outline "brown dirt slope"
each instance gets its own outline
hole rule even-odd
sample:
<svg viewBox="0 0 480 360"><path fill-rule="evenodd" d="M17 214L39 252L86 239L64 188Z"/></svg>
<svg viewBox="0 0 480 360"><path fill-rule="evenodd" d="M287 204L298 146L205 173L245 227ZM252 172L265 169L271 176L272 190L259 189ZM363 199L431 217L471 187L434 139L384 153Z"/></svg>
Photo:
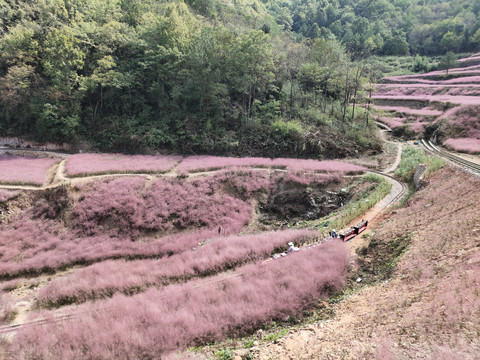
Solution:
<svg viewBox="0 0 480 360"><path fill-rule="evenodd" d="M335 316L330 320L315 323L302 330L295 331L275 344L267 344L254 352L254 358L269 359L479 359L480 352L480 180L453 168L446 168L434 174L430 179L430 185L417 193L410 199L405 207L397 210L384 222L372 237L370 248L366 250L365 268L374 269L380 282L364 287L334 307ZM406 246L400 247L403 256L378 266L371 266L376 260L370 256L379 254L378 249L397 251L401 242Z"/></svg>

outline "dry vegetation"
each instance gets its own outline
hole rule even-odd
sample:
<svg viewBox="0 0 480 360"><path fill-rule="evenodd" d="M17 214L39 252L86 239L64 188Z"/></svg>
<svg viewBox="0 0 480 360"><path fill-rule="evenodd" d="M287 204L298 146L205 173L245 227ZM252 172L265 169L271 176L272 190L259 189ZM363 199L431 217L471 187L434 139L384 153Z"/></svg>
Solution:
<svg viewBox="0 0 480 360"><path fill-rule="evenodd" d="M261 359L295 358L346 359L477 359L480 349L479 334L480 312L479 274L480 196L480 180L453 168L446 168L435 173L429 179L430 185L413 196L404 208L398 209L388 217L370 239L370 247L359 250L361 270L359 274L366 282L373 281L347 297L333 309L332 321L316 323L281 340L279 344L255 350L251 353Z"/></svg>

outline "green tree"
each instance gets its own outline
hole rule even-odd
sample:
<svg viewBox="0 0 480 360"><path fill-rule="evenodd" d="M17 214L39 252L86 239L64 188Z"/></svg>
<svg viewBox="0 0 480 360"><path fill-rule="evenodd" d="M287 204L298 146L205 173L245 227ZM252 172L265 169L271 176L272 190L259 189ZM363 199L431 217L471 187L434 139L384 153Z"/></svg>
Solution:
<svg viewBox="0 0 480 360"><path fill-rule="evenodd" d="M455 51L457 50L460 43L459 39L454 32L448 31L450 32L445 33L442 38L440 42L440 45L445 52Z"/></svg>
<svg viewBox="0 0 480 360"><path fill-rule="evenodd" d="M85 53L81 50L79 41L71 28L66 27L61 29L54 29L49 32L42 47L42 64L45 74L51 79L52 83L57 89L66 91L67 93L71 93L72 89L78 85L79 79L79 75L78 70L82 69L84 65Z"/></svg>
<svg viewBox="0 0 480 360"><path fill-rule="evenodd" d="M441 58L440 62L439 63L438 68L442 70L446 70L446 75L448 75L449 70L454 67L458 64L456 55L452 52L447 52L447 54Z"/></svg>
<svg viewBox="0 0 480 360"><path fill-rule="evenodd" d="M59 143L68 142L74 142L79 126L79 119L77 115L63 116L60 112L58 106L47 103L45 104L41 113L36 123L36 129L40 138L44 141L50 141Z"/></svg>

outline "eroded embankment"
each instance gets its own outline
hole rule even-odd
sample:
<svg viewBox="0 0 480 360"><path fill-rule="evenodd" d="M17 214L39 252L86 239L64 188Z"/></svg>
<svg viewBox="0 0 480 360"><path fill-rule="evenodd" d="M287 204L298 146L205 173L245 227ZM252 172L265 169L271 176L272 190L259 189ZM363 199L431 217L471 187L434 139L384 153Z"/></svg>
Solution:
<svg viewBox="0 0 480 360"><path fill-rule="evenodd" d="M479 246L480 222L478 215L480 211L480 183L478 179L453 168L446 168L434 174L430 179L430 185L414 195L403 208L394 211L371 237L370 248L362 250L364 270L377 275L380 282L366 286L346 298L332 309L334 315L330 321L321 321L308 326L303 330L295 331L275 344L260 348L252 353L253 358L266 359L289 358L343 359L372 358L382 359L403 357L411 359L430 358L476 358L480 350L480 342L478 336L480 320L480 296L478 289L480 262ZM396 256L387 257L390 261L375 264L375 257L386 251Z"/></svg>

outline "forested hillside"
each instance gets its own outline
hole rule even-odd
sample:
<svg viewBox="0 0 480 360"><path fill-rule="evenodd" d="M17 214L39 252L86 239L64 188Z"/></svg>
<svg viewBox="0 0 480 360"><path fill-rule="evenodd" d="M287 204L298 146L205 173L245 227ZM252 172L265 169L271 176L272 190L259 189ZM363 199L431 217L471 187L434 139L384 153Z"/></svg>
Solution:
<svg viewBox="0 0 480 360"><path fill-rule="evenodd" d="M184 153L201 153L338 157L361 151L379 149L368 123L368 117L356 104L366 102L372 70L357 62L369 54L442 53L447 50L464 51L473 50L480 41L478 17L480 1L365 1L313 1L201 0L154 1L126 0L0 0L0 136L25 136L39 141L67 142L75 145L89 143L95 148L108 151L137 152L163 149Z"/></svg>
<svg viewBox="0 0 480 360"><path fill-rule="evenodd" d="M349 52L357 58L372 54L387 55L404 55L410 53L424 55L438 55L450 51L474 51L479 48L480 43L479 0L312 0L301 0L283 1L271 0L268 5L278 22L282 18L282 14L289 14L288 21L283 24L294 32L310 38L333 36L344 44Z"/></svg>

